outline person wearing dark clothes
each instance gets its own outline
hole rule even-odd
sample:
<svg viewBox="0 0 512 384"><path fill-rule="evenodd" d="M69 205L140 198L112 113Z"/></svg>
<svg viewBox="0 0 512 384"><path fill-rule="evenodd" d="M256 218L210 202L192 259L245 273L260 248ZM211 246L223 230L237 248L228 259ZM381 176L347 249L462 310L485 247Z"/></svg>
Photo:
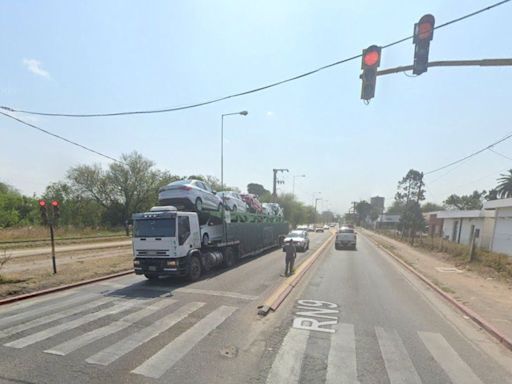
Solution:
<svg viewBox="0 0 512 384"><path fill-rule="evenodd" d="M284 248L285 252L285 276L289 276L289 275L293 274L294 260L295 262L296 252L296 248L291 239L287 243Z"/></svg>

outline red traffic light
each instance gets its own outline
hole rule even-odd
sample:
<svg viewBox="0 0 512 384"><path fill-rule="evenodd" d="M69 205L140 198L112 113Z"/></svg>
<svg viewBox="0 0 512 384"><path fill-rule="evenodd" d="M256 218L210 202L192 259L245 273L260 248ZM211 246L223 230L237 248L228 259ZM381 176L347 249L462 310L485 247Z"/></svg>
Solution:
<svg viewBox="0 0 512 384"><path fill-rule="evenodd" d="M433 36L433 32L435 23L435 19L433 15L429 14L422 16L416 27L415 34L415 39L422 40L422 41L427 40L432 40Z"/></svg>
<svg viewBox="0 0 512 384"><path fill-rule="evenodd" d="M59 206L59 202L55 200L54 199L51 203L51 204L53 207L57 207Z"/></svg>
<svg viewBox="0 0 512 384"><path fill-rule="evenodd" d="M373 66L377 64L379 62L380 58L380 53L376 51L370 51L364 54L363 60L364 64L368 66Z"/></svg>
<svg viewBox="0 0 512 384"><path fill-rule="evenodd" d="M46 202L43 200L39 200L38 203L40 207L44 207L46 206Z"/></svg>

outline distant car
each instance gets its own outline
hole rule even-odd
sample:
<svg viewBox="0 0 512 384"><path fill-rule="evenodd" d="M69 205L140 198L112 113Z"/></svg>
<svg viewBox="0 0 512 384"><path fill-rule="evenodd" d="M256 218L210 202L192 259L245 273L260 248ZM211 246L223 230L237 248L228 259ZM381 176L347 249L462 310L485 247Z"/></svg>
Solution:
<svg viewBox="0 0 512 384"><path fill-rule="evenodd" d="M308 226L306 225L300 225L296 227L296 230L299 230L308 231Z"/></svg>
<svg viewBox="0 0 512 384"><path fill-rule="evenodd" d="M248 206L243 200L239 193L232 191L223 191L217 193L217 196L223 201L224 207L228 210L235 212L247 212Z"/></svg>
<svg viewBox="0 0 512 384"><path fill-rule="evenodd" d="M185 179L173 182L159 189L159 205L172 205L179 209L191 209L200 212L204 210L211 210L218 211L222 210L223 206L222 200L218 197L208 184L203 182L203 181L191 179Z"/></svg>
<svg viewBox="0 0 512 384"><path fill-rule="evenodd" d="M354 229L349 227L343 226L338 231L336 235L335 244L335 249L337 250L345 248L349 248L355 250L356 250L357 237Z"/></svg>
<svg viewBox="0 0 512 384"><path fill-rule="evenodd" d="M309 249L309 239L307 231L301 230L294 230L289 233L284 240L285 244L291 240L295 246L298 252L299 251L304 252ZM284 246L283 249L284 251Z"/></svg>
<svg viewBox="0 0 512 384"><path fill-rule="evenodd" d="M242 199L248 206L248 208L249 212L254 213L263 213L263 208L261 204L255 195L251 194L240 194L240 195Z"/></svg>
<svg viewBox="0 0 512 384"><path fill-rule="evenodd" d="M325 230L321 227L316 227L315 230L315 232L319 232L323 233L324 231Z"/></svg>
<svg viewBox="0 0 512 384"><path fill-rule="evenodd" d="M329 230L330 226L329 228L329 224L328 226L327 224L323 226L324 231L325 230Z"/></svg>
<svg viewBox="0 0 512 384"><path fill-rule="evenodd" d="M307 227L307 231L310 232L315 232L315 230L314 226L310 225Z"/></svg>

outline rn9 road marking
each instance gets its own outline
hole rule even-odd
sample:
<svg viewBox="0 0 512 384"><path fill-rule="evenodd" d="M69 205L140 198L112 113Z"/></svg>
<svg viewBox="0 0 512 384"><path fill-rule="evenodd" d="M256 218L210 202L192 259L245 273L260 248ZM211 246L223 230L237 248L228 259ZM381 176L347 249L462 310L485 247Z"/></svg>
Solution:
<svg viewBox="0 0 512 384"><path fill-rule="evenodd" d="M298 308L300 310L296 312L296 316L293 321L293 328L328 333L335 333L335 329L330 327L337 325L339 310L333 308L338 308L337 304L325 301L317 300L298 300ZM324 319L328 319L320 321L315 318Z"/></svg>

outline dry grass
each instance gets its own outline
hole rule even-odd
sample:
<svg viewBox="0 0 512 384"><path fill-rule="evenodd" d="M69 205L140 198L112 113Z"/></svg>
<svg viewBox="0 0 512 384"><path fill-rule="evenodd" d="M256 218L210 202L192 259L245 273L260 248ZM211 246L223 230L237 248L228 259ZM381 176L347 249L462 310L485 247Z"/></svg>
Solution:
<svg viewBox="0 0 512 384"><path fill-rule="evenodd" d="M49 236L49 231L48 227L40 226L25 226L27 227L13 228L4 228L0 229L0 241L11 241L37 239L47 239ZM123 228L108 229L104 228L78 228L71 226L65 226L56 228L56 238L65 237L90 237L97 236L120 235L126 235Z"/></svg>

